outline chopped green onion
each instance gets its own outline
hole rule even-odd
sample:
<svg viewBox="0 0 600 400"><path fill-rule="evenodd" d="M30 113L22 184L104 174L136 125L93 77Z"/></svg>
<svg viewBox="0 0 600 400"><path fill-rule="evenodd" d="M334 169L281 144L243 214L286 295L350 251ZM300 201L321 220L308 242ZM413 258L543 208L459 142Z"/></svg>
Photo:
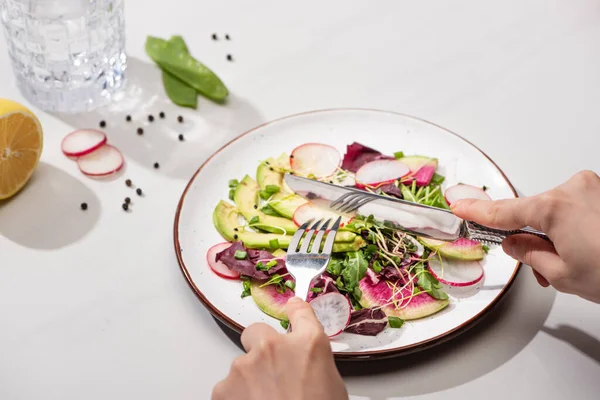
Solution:
<svg viewBox="0 0 600 400"><path fill-rule="evenodd" d="M255 215L256 216L254 216L249 220L249 224L255 224L259 222L259 217Z"/></svg>
<svg viewBox="0 0 600 400"><path fill-rule="evenodd" d="M279 284L278 283L275 287L277 292L281 294L284 294L286 290L286 287Z"/></svg>
<svg viewBox="0 0 600 400"><path fill-rule="evenodd" d="M382 271L382 267L381 263L377 260L373 262L372 268L375 273L380 273Z"/></svg>
<svg viewBox="0 0 600 400"><path fill-rule="evenodd" d="M404 153L401 151L399 151L394 153L394 157L397 159L400 159L404 157Z"/></svg>
<svg viewBox="0 0 600 400"><path fill-rule="evenodd" d="M249 280L245 280L244 282L243 280L243 288L244 290L241 295L241 298L244 298L251 295L251 283Z"/></svg>
<svg viewBox="0 0 600 400"><path fill-rule="evenodd" d="M439 185L444 182L445 178L445 177L439 174L435 173L434 172L433 178L432 176L431 183L434 184Z"/></svg>
<svg viewBox="0 0 600 400"><path fill-rule="evenodd" d="M239 185L239 181L235 179L231 179L233 180L229 180L228 184L229 188L235 188Z"/></svg>
<svg viewBox="0 0 600 400"><path fill-rule="evenodd" d="M244 260L246 258L247 254L247 252L242 250L237 250L234 255L235 258L239 260Z"/></svg>
<svg viewBox="0 0 600 400"><path fill-rule="evenodd" d="M483 245L482 247L483 251L487 254L489 251L489 247L487 245Z"/></svg>
<svg viewBox="0 0 600 400"><path fill-rule="evenodd" d="M316 293L321 293L323 290L323 288L318 287L314 287L310 289L311 292Z"/></svg>
<svg viewBox="0 0 600 400"><path fill-rule="evenodd" d="M285 320L282 320L281 319L280 324L284 329L288 329L289 325L289 321Z"/></svg>
<svg viewBox="0 0 600 400"><path fill-rule="evenodd" d="M269 268L265 266L262 262L259 261L256 265L256 269L260 271L268 271Z"/></svg>
<svg viewBox="0 0 600 400"><path fill-rule="evenodd" d="M229 194L229 199L233 201L234 199L235 189L230 189Z"/></svg>
<svg viewBox="0 0 600 400"><path fill-rule="evenodd" d="M262 212L267 215L274 216L281 216L268 204L261 208L261 210Z"/></svg>
<svg viewBox="0 0 600 400"><path fill-rule="evenodd" d="M389 316L388 319L389 326L392 328L401 328L404 322L405 321L400 318L392 316Z"/></svg>
<svg viewBox="0 0 600 400"><path fill-rule="evenodd" d="M295 282L291 280L287 280L284 285L293 291L295 290Z"/></svg>
<svg viewBox="0 0 600 400"><path fill-rule="evenodd" d="M276 239L271 239L269 242L269 247L275 249L280 247L278 239L274 238Z"/></svg>
<svg viewBox="0 0 600 400"><path fill-rule="evenodd" d="M271 259L273 260L268 261L266 265L267 268L268 266L268 270L269 269L277 265L277 260L275 259Z"/></svg>
<svg viewBox="0 0 600 400"><path fill-rule="evenodd" d="M267 192L273 194L277 193L280 191L280 187L276 185L266 185L265 190Z"/></svg>
<svg viewBox="0 0 600 400"><path fill-rule="evenodd" d="M265 190L261 190L259 193L260 197L264 200L268 200L271 196L271 194Z"/></svg>

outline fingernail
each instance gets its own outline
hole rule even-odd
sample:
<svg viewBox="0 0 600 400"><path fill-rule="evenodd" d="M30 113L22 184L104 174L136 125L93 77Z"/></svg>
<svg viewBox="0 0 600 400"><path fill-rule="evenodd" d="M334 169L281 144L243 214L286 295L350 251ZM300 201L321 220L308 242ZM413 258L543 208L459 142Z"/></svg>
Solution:
<svg viewBox="0 0 600 400"><path fill-rule="evenodd" d="M299 297L295 296L293 297L292 297L288 300L288 304L293 304L302 302L302 301Z"/></svg>

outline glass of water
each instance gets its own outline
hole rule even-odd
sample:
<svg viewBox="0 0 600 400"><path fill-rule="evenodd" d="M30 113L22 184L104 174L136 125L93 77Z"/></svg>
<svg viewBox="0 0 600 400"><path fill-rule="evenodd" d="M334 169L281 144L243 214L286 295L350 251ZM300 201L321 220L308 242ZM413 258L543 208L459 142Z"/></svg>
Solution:
<svg viewBox="0 0 600 400"><path fill-rule="evenodd" d="M124 0L0 0L0 10L9 52L18 86L24 96L35 105L47 111L69 113L88 111L107 103L124 88L127 60L125 51L124 16Z"/></svg>

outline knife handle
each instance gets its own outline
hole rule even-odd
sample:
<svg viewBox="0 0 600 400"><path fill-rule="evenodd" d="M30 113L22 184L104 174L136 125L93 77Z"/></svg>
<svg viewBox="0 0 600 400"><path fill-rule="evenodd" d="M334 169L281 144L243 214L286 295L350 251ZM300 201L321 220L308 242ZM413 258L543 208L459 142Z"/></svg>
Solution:
<svg viewBox="0 0 600 400"><path fill-rule="evenodd" d="M501 244L503 240L510 236L520 234L528 234L536 236L547 241L552 244L552 240L543 232L528 227L516 230L503 230L487 227L468 220L466 224L468 238L479 241L488 242L494 244Z"/></svg>

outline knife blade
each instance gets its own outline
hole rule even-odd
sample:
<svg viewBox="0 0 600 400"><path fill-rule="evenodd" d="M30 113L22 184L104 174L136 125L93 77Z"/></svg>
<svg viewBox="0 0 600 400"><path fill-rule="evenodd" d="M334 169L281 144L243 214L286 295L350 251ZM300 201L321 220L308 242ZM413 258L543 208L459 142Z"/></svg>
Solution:
<svg viewBox="0 0 600 400"><path fill-rule="evenodd" d="M285 173L284 180L288 187L298 195L321 207L328 209L340 214L339 209L341 204L340 199L361 198L360 207L344 214L357 215L368 218L371 214L376 221L392 226L396 229L416 235L444 241L453 241L459 239L464 229L465 221L454 215L451 211L432 207L364 191L350 187L345 187Z"/></svg>

